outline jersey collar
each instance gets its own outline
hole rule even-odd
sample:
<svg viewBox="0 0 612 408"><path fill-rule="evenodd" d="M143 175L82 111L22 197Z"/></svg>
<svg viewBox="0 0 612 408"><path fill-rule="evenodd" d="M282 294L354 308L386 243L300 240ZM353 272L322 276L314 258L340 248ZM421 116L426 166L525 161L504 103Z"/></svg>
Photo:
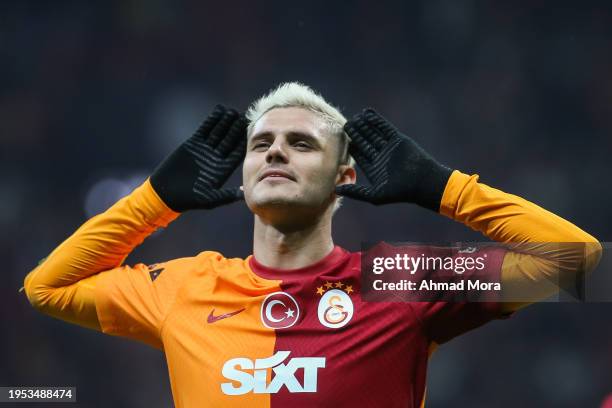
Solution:
<svg viewBox="0 0 612 408"><path fill-rule="evenodd" d="M296 278L297 279L314 275L331 270L339 264L344 259L349 255L348 251L338 246L334 246L331 252L323 258L310 265L301 268L293 269L283 269L267 267L258 262L253 255L249 257L249 265L252 271L258 276L267 279L280 279L284 280Z"/></svg>

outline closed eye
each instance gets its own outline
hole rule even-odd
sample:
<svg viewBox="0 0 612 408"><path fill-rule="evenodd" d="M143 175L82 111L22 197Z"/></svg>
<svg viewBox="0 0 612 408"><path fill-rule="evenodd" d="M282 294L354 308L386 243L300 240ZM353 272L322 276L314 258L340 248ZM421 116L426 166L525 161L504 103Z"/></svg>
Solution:
<svg viewBox="0 0 612 408"><path fill-rule="evenodd" d="M260 141L253 144L252 149L252 150L257 151L263 151L269 148L270 144L269 142L264 141Z"/></svg>
<svg viewBox="0 0 612 408"><path fill-rule="evenodd" d="M312 147L309 143L301 141L293 144L293 146L300 150L308 150L312 149Z"/></svg>

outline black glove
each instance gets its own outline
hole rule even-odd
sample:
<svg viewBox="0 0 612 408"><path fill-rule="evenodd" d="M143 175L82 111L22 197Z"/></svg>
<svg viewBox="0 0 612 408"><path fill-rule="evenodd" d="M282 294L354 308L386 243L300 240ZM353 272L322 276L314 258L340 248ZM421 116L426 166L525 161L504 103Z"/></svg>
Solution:
<svg viewBox="0 0 612 408"><path fill-rule="evenodd" d="M452 170L440 164L409 137L401 133L389 122L372 109L366 109L345 124L344 128L350 139L349 152L364 172L372 186L350 184L337 187L337 194L364 201L377 205L400 202L411 202L438 212L444 190Z"/></svg>
<svg viewBox="0 0 612 408"><path fill-rule="evenodd" d="M168 207L177 212L181 212L191 209L210 209L242 199L243 195L239 188L220 189L243 159L245 154L247 119L234 110L218 104L193 136L184 142L158 166L150 178L153 188Z"/></svg>

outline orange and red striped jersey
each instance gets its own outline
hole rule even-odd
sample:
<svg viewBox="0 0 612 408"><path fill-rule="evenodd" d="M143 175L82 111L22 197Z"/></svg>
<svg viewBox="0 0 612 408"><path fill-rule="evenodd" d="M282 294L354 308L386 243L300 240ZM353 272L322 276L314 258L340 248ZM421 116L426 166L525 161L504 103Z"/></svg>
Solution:
<svg viewBox="0 0 612 408"><path fill-rule="evenodd" d="M106 333L133 338L163 349L166 356L175 404L179 407L219 406L300 407L327 406L420 406L424 398L427 362L432 343L440 343L499 316L499 304L430 302L407 303L389 302L364 302L361 297L361 256L337 246L324 259L310 266L294 270L279 270L263 266L251 256L246 259L229 259L216 252L202 252L196 257L179 259L148 266L142 264L105 273L97 283L95 295L97 311L102 330ZM504 251L496 247L489 252L488 273L499 275Z"/></svg>

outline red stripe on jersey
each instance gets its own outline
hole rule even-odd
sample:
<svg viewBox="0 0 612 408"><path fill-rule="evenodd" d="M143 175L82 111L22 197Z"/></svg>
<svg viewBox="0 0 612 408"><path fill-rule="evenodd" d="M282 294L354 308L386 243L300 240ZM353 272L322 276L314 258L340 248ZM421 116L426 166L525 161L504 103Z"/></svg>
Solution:
<svg viewBox="0 0 612 408"><path fill-rule="evenodd" d="M282 279L281 290L289 294L298 302L300 309L300 318L292 327L276 330L275 354L284 351L292 352L283 363L289 370L283 368L279 371L288 379L276 380L282 387L270 395L271 407L306 407L331 405L338 406L419 406L423 398L429 342L423 334L410 305L406 303L367 303L360 300L360 253L348 253L337 246L327 257L311 266L295 270L280 270L264 267L253 258L250 265L255 273L268 279ZM329 309L327 304L320 305L326 293L334 290L344 292L353 304L352 318L343 326L334 328L325 326L325 314L318 311ZM314 362L312 368L290 363L293 358L307 358ZM320 367L321 358L325 358L324 367Z"/></svg>

